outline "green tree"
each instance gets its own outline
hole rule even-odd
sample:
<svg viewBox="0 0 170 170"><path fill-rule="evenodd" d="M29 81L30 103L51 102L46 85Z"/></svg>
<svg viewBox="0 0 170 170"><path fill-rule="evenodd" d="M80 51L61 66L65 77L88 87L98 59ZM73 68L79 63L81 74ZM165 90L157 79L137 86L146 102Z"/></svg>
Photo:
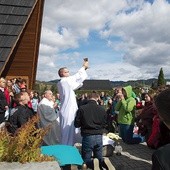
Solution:
<svg viewBox="0 0 170 170"><path fill-rule="evenodd" d="M167 85L166 84L166 82L164 76L163 69L161 68L158 76L158 80L157 85L158 87L163 86Z"/></svg>
<svg viewBox="0 0 170 170"><path fill-rule="evenodd" d="M51 90L54 94L57 93L57 86L58 85L54 84L51 86Z"/></svg>
<svg viewBox="0 0 170 170"><path fill-rule="evenodd" d="M40 91L40 84L36 83L35 83L33 87L34 90L39 91Z"/></svg>

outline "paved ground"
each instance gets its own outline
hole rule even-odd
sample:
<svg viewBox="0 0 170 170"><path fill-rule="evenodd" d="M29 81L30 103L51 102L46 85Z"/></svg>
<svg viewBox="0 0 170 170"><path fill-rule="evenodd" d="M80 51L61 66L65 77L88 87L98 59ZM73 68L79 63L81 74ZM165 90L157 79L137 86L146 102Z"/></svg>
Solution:
<svg viewBox="0 0 170 170"><path fill-rule="evenodd" d="M109 157L109 158L111 162L114 166L116 170L151 170L152 164L151 157L154 150L147 147L146 143L136 144L130 145L126 144L121 141L120 140L120 145L121 145L123 150L121 156L116 155L115 151L113 154L113 156ZM66 169L63 170L71 170L66 168ZM76 168L75 168L76 170L78 169ZM90 170L89 168L88 170Z"/></svg>
<svg viewBox="0 0 170 170"><path fill-rule="evenodd" d="M37 163L39 162L24 163L24 164L17 162L11 162L13 163L5 162L0 162L0 170L61 170L61 168L60 168L58 163L55 161L51 162L43 162Z"/></svg>
<svg viewBox="0 0 170 170"><path fill-rule="evenodd" d="M117 156L114 152L113 156L109 158L112 164L115 166L116 170L151 170L152 163L151 158L152 154L154 151L146 146L146 143L132 145L128 145L122 142L120 142L121 145L123 149L122 154L121 156Z"/></svg>
<svg viewBox="0 0 170 170"><path fill-rule="evenodd" d="M121 156L116 155L115 153L109 158L111 162L114 166L116 170L151 170L152 163L151 159L152 153L155 151L151 149L149 149L146 145L146 143L133 145L128 145L120 141L120 143L123 149L122 154ZM42 167L45 167L45 170L52 170L57 169L55 170L60 170L60 167L56 163L58 162L44 162L45 165L42 164L44 163L38 164L34 163L30 164L28 164L24 167L25 166L18 164L20 163L2 163L1 161L0 166L0 170L33 170L42 169ZM62 169L65 170L70 170L70 167L66 167ZM75 169L77 170L77 166L72 169L76 170Z"/></svg>

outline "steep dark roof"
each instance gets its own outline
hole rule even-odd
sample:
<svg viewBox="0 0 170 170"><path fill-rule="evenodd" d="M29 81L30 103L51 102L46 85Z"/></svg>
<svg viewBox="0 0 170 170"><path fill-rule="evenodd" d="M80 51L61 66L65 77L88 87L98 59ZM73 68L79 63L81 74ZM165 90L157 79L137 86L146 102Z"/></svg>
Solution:
<svg viewBox="0 0 170 170"><path fill-rule="evenodd" d="M0 0L0 64L0 69L2 69L2 67L6 61L7 60L12 48L16 42L18 37L22 30L24 25L26 22L31 12L32 8L35 3L36 0Z"/></svg>
<svg viewBox="0 0 170 170"><path fill-rule="evenodd" d="M112 88L111 81L109 80L85 80L83 84L83 85L80 90L112 90Z"/></svg>
<svg viewBox="0 0 170 170"><path fill-rule="evenodd" d="M27 76L31 85L34 82L37 64L38 53L41 28L42 14L44 0L0 0L0 76ZM23 63L25 59L25 64ZM29 68L33 68L32 70Z"/></svg>

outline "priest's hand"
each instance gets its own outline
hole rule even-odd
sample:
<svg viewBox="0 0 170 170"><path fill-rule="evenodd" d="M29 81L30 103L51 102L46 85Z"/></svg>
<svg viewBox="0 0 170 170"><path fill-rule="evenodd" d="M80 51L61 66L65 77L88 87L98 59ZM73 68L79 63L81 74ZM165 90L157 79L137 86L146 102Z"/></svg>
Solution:
<svg viewBox="0 0 170 170"><path fill-rule="evenodd" d="M85 58L83 64L83 68L84 66L85 70L89 68L89 63L87 58Z"/></svg>

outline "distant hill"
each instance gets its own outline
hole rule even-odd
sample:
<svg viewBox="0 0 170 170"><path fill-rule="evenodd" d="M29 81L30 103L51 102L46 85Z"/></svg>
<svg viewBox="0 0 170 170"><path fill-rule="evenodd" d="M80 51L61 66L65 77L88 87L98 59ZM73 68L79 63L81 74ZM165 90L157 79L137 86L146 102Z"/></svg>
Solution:
<svg viewBox="0 0 170 170"><path fill-rule="evenodd" d="M153 78L145 80L136 80L122 81L118 81L100 80L85 80L84 85L80 90L87 89L105 89L109 90L110 88L112 89L116 87L123 87L129 85L130 85L134 88L139 87L157 87L157 79ZM34 90L36 90L40 92L41 93L43 93L45 90L50 89L55 92L57 92L57 85L56 85L59 80L60 79L55 79L57 80L52 80L47 82L45 81L36 81L34 88ZM168 82L170 86L170 79L166 79L166 82ZM89 83L86 83L87 82ZM111 87L108 87L109 86Z"/></svg>
<svg viewBox="0 0 170 170"><path fill-rule="evenodd" d="M153 78L152 79L142 80L136 80L122 81L110 81L112 82L112 86L115 87L121 86L132 85L133 87L140 86L152 86L153 82L155 84L157 84L157 79Z"/></svg>
<svg viewBox="0 0 170 170"><path fill-rule="evenodd" d="M140 86L150 86L154 83L155 84L157 83L157 79L153 78L152 79L142 80L136 80L122 81L111 81L112 88L113 87L124 86L128 85L132 85L133 87ZM56 83L55 84L60 80L58 79L54 80L52 80L47 82L47 83L52 84ZM90 81L89 79L88 81Z"/></svg>
<svg viewBox="0 0 170 170"><path fill-rule="evenodd" d="M49 81L47 82L51 83L56 83L60 80L58 79Z"/></svg>

